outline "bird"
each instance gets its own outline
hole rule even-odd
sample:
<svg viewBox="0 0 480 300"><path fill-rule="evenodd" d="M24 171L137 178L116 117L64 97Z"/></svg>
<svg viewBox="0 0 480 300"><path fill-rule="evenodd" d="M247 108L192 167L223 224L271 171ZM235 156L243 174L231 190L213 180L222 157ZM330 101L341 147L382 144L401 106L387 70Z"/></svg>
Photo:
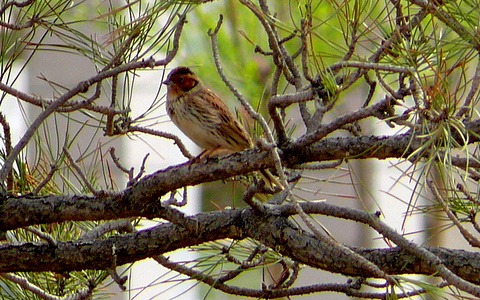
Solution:
<svg viewBox="0 0 480 300"><path fill-rule="evenodd" d="M190 68L184 66L180 66L171 70L163 84L167 85L166 108L167 113L172 121L187 137L204 150L198 157L208 156L219 150L222 152L234 152L241 151L253 147L252 138L235 116L228 108L226 104L211 90L205 87L200 79ZM267 170L260 171L267 185L271 187L275 185L282 189L284 188L273 175Z"/></svg>

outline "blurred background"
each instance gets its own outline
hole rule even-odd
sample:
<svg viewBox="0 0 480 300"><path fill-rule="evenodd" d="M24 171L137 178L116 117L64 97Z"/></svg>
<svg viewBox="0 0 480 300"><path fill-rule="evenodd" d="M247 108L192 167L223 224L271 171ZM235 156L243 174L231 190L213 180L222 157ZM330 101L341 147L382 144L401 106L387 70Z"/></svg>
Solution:
<svg viewBox="0 0 480 300"><path fill-rule="evenodd" d="M266 45L266 38L257 19L237 1L227 0L204 4L190 12L181 40L179 53L173 62L165 68L137 71L127 80L120 82L122 94L118 97L123 107L129 109L128 116L137 124L179 136L190 152L196 155L201 151L174 126L165 113L165 87L160 84L168 71L179 65L190 66L203 80L204 84L219 94L232 110L239 109L239 103L221 80L216 71L207 30L216 27L219 14L225 15L224 23L219 33L219 52L223 69L230 80L255 108L266 116L265 102L269 94L268 88L273 71L269 57L253 52L255 45ZM428 195L415 192L416 174L401 160L367 161L349 161L332 170L305 172L304 178L294 192L303 201L327 201L334 204L382 213L384 221L420 244L435 245L457 248L469 248L463 239L456 239L456 232L441 230L443 224L415 212L412 206L420 207L427 203ZM28 144L26 157L29 162L43 162L43 167L53 163L61 155L64 144L75 144L70 153L90 177L100 179L95 185L110 190L123 189L128 178L107 162L107 150L113 146L121 162L127 168L133 167L138 171L148 153L145 165L145 174L187 161L171 140L144 134L119 135L115 137L105 136L102 117L78 112L69 114L56 114L43 124L35 143ZM31 94L50 99L65 87L71 87L93 75L98 70L89 58L66 51L36 51L34 56L23 58L26 68L22 68L22 60L17 61L18 76L12 73L10 78L15 78L14 87ZM164 269L150 259L126 268L128 292L121 292L115 284L108 287L108 299L229 299L240 298L221 293ZM211 183L188 188L188 204L181 209L189 214L232 207L247 206L240 200L244 188L234 181ZM386 243L364 227L325 217L319 217L318 221L340 242L365 247L389 247ZM40 110L8 96L1 102L1 111L10 118L14 145ZM76 11L91 15L93 22L79 24L77 28L82 34L94 36L101 46L111 47L109 31L101 22L95 22L101 11L106 9L104 1L89 1L91 12L85 7ZM339 32L329 22L318 22L319 40L315 43L327 64L341 56L330 41L341 40ZM365 100L368 88L360 85L341 95L341 102L330 116L330 120L354 109ZM304 268L296 285L331 282L346 281L342 276ZM271 10L277 12L286 33L294 29L289 15L299 12L291 7L295 3L278 1L271 4ZM79 179L68 169L63 169L56 183L58 189L69 193L86 192L78 189ZM238 277L247 286L259 288L259 284L270 280L269 272L279 272L273 266L267 269L258 269L256 276ZM365 121L363 135L380 135L397 133L382 122ZM297 124L290 134L294 136L305 132L297 110L289 109L288 116L289 124ZM200 252L184 250L168 255L179 260L197 260ZM301 299L346 299L345 295L331 294L301 296ZM61 44L60 38L38 32L38 40L48 44ZM152 26L160 28L171 21L172 15L160 15ZM259 133L258 126L245 118L246 125L252 133ZM106 91L99 102L108 106L112 98ZM333 13L326 4L320 10L319 15L329 16ZM162 221L142 221L138 229L142 229ZM372 3L372 20L383 8ZM162 51L152 53L156 59L161 59L166 53ZM238 114L245 117L240 108Z"/></svg>

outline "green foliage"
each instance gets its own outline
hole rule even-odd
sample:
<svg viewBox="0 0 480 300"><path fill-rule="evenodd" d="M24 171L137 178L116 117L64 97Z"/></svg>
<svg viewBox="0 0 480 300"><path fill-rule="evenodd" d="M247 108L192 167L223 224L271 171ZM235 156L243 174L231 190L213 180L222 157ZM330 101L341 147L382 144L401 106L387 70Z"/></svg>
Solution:
<svg viewBox="0 0 480 300"><path fill-rule="evenodd" d="M477 1L436 1L437 11L424 10L412 1L388 1L360 0L346 1L320 0L271 1L268 12L262 10L259 4L252 3L250 8L239 1L229 0L206 3L202 1L97 1L48 0L8 6L0 16L0 21L7 25L0 28L0 82L13 87L38 55L45 51L82 59L83 68L91 68L95 73L152 57L164 57L174 46L173 36L180 16L188 15L188 21L180 39L181 50L174 64L192 66L201 79L232 106L236 106L231 93L221 80L212 58L211 40L206 31L217 26L220 14L225 18L218 34L220 63L229 80L264 117L269 117L266 101L276 87L280 95L300 92L307 81L326 94L312 101L278 108L288 136L294 136L304 129L295 120L308 115L335 120L347 111L364 109L381 98L390 98L396 101L394 109L381 117L399 133L412 132L412 145L421 140L417 148L404 157L404 161L413 163L400 176L412 179L409 214L415 212L428 213L450 212L463 224L474 226L479 204L478 168L469 168L469 164L478 163L478 146L467 146L472 136L464 123L476 117L479 98L469 73L478 55L480 9ZM40 124L32 141L15 161L8 188L12 194L32 193L36 195L79 193L90 193L94 190L118 190L122 180L112 176L112 163L107 158L105 147L114 143L123 125L156 124L164 101L160 88L160 79L154 84L159 86L148 108L134 118L131 109L138 74L137 70L115 75L94 88L75 95L72 100L51 118L51 122ZM249 257L252 249L261 247L257 242L228 240L195 247L198 258L184 264L193 270L216 277L239 266L239 261L255 260ZM79 271L61 275L48 272L17 274L51 294L62 296L75 293L81 287L94 288L95 297L102 297L106 271ZM41 232L58 241L77 239L101 223L89 222L71 222L11 231L6 234L9 242L43 242ZM275 33L292 65L299 66L301 82L296 85L284 75L273 88L276 57L271 52L271 38ZM73 87L51 81L43 74L37 79L48 88L48 101L41 97L20 98L43 110ZM40 297L2 278L0 293L4 299L35 298ZM291 263L271 249L262 249L262 263L248 269L256 275L277 262ZM417 204L431 180L439 190L428 205ZM439 291L419 280L399 279L399 287L410 284L434 295ZM371 91L371 97L363 104L361 97L348 97L348 91ZM398 299L397 286L387 286L386 299ZM466 158L466 167L454 165L452 161L459 153ZM245 126L260 133L259 125L248 119ZM12 149L2 149L1 158L4 162ZM101 94L100 109L90 104ZM79 142L81 135L88 133L93 139ZM1 92L0 103L6 103L8 93ZM343 131L333 130L329 135L342 137ZM241 107L237 114L245 119L248 114ZM370 125L365 134L370 134L377 129ZM372 62L378 69L364 67ZM74 159L69 159L67 151L73 152ZM35 123L25 117L28 126ZM327 124L320 121L317 130ZM359 67L345 63L365 64ZM109 109L116 110L114 119ZM321 105L326 110L319 114ZM355 131L342 126L350 133Z"/></svg>

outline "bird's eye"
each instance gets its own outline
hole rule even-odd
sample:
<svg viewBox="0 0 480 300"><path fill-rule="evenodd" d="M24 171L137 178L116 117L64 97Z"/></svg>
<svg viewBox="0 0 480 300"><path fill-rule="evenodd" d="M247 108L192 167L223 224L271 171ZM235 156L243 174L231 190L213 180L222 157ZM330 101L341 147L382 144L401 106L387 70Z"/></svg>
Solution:
<svg viewBox="0 0 480 300"><path fill-rule="evenodd" d="M180 83L184 81L184 78L182 77L181 76L178 80Z"/></svg>

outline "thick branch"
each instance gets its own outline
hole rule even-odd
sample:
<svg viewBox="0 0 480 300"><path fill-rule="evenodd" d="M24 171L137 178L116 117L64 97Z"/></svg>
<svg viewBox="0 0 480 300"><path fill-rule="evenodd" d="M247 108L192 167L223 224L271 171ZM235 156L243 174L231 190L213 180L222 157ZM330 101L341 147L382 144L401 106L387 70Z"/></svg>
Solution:
<svg viewBox="0 0 480 300"><path fill-rule="evenodd" d="M288 214L265 215L256 213L251 207L243 209L232 209L199 214L191 217L186 217L179 225L168 223L134 233L89 241L78 241L60 242L56 245L27 243L20 245L1 245L0 250L0 272L23 271L52 271L57 272L88 269L99 269L110 268L169 252L176 249L197 245L205 242L228 238L241 239L250 237L276 249L281 253L301 263L314 267L351 276L368 276L360 265L353 264L350 258L335 251L317 239L311 234L299 229L288 220ZM408 251L397 248L381 249L369 249L355 248L355 252L363 256L389 274L433 274L432 267L411 255ZM475 283L480 283L480 270L474 267L480 262L477 254L461 250L451 250L433 247L428 250L439 256L447 267L463 278ZM326 203L316 203L314 210L328 212L336 207Z"/></svg>
<svg viewBox="0 0 480 300"><path fill-rule="evenodd" d="M159 197L179 188L220 180L266 168L274 167L274 162L268 151L261 151L257 149L250 149L243 152L230 155L222 158L212 157L196 163L174 166L156 172L141 179L135 184L117 195L100 197L81 195L66 195L28 196L10 197L3 202L0 208L0 228L7 229L13 229L31 225L66 221L101 220L136 217L164 217L164 211L159 204ZM393 136L381 136L339 137L325 138L315 144L305 147L299 147L294 143L283 149L283 162L288 166L311 162L344 159L358 159L375 158L379 159L396 158L405 158L423 143L423 139L414 139L408 134ZM479 122L472 122L466 125L468 130L480 133ZM478 140L471 135L469 142L475 142ZM473 167L474 161L468 164Z"/></svg>

